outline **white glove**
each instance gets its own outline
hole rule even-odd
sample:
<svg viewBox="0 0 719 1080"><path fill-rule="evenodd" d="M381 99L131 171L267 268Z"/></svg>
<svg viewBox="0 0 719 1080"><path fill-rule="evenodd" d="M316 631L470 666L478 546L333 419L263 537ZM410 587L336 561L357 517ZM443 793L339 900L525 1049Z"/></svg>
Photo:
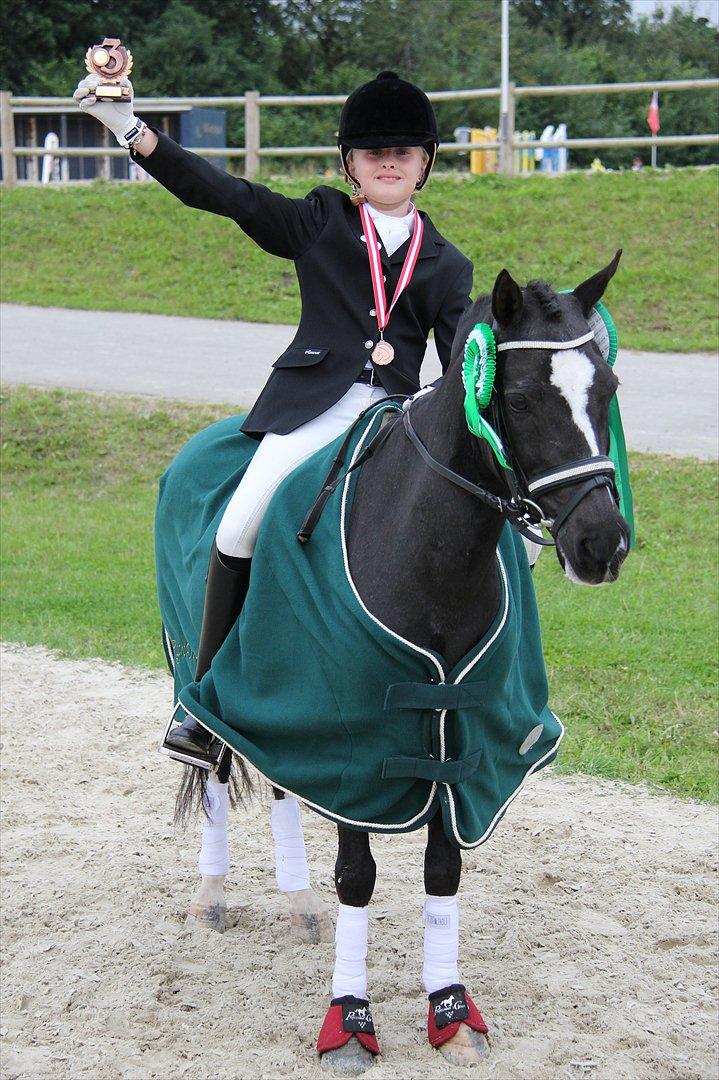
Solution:
<svg viewBox="0 0 719 1080"><path fill-rule="evenodd" d="M94 74L90 74L80 81L73 95L74 99L82 111L94 116L114 134L119 144L125 148L129 147L128 137L136 133L142 122L134 115L132 87L130 82L126 77L120 78L120 85L130 88L130 99L109 101L96 98L95 90L102 80Z"/></svg>

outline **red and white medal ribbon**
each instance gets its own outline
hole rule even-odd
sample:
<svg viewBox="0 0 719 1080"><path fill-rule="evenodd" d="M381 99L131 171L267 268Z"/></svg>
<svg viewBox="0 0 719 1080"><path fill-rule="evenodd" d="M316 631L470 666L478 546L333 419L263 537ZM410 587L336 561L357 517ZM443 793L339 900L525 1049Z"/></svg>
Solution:
<svg viewBox="0 0 719 1080"><path fill-rule="evenodd" d="M374 222L365 204L361 204L359 208L367 246L380 340L371 354L374 364L383 365L388 364L394 359L394 350L391 344L384 340L384 332L392 312L401 294L410 283L418 258L425 226L415 207L412 238L391 303L388 309L382 270L382 265Z"/></svg>

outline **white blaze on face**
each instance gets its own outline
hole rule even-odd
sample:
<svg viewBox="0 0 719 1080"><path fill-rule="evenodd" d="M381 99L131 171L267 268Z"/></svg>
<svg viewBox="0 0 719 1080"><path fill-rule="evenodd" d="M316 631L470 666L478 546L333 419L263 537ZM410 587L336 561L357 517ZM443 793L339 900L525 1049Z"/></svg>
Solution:
<svg viewBox="0 0 719 1080"><path fill-rule="evenodd" d="M551 382L561 393L569 405L574 422L585 437L592 455L600 455L598 442L587 411L589 389L593 382L595 370L587 355L575 349L569 349L555 352L552 357L551 366Z"/></svg>

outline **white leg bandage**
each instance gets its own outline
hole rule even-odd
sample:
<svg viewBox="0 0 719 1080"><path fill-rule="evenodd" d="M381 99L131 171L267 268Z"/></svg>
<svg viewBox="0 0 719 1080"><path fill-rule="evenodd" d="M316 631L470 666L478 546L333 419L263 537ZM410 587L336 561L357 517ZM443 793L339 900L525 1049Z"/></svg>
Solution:
<svg viewBox="0 0 719 1080"><path fill-rule="evenodd" d="M283 799L277 799L272 802L271 821L275 847L276 869L276 880L278 889L283 892L292 892L310 888L309 874L299 806L296 799L287 796Z"/></svg>
<svg viewBox="0 0 719 1080"><path fill-rule="evenodd" d="M360 998L367 999L367 980L366 965L368 934L368 907L361 908L349 906L339 903L335 937L336 949L336 957L332 983L332 998L350 995Z"/></svg>
<svg viewBox="0 0 719 1080"><path fill-rule="evenodd" d="M219 783L213 775L208 779L204 802L205 814L202 833L202 844L198 859L198 870L203 875L226 875L229 870L229 849L227 831L227 820L229 801L229 785Z"/></svg>
<svg viewBox="0 0 719 1080"><path fill-rule="evenodd" d="M459 982L458 962L459 932L459 919L457 896L443 897L427 895L424 908L424 954L423 981L428 994Z"/></svg>

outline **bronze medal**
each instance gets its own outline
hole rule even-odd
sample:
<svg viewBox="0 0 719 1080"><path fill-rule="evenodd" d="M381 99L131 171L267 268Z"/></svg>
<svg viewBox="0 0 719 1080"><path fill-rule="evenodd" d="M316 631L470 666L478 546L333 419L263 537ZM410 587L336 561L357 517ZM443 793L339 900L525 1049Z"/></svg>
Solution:
<svg viewBox="0 0 719 1080"><path fill-rule="evenodd" d="M374 223L366 205L360 205L359 209L364 231L362 239L366 240L375 305L375 310L370 314L376 314L380 339L371 353L371 358L374 364L381 366L389 365L395 357L394 347L383 338L384 331L392 311L400 296L411 280L421 247L424 225L415 207L414 212L414 226L412 238L397 284L391 304L388 310L382 270L382 266Z"/></svg>
<svg viewBox="0 0 719 1080"><path fill-rule="evenodd" d="M371 359L375 364L384 366L390 364L394 358L395 353L392 345L382 338L377 344L371 354Z"/></svg>

